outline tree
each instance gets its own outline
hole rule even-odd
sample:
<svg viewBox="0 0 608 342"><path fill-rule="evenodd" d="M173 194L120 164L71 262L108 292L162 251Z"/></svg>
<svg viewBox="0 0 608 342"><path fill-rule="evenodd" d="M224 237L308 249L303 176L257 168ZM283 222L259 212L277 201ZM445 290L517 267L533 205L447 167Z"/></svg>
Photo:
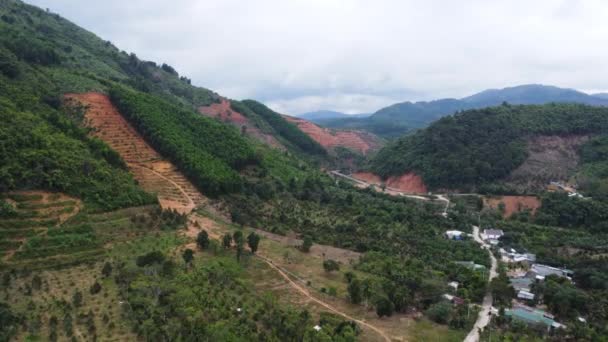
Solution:
<svg viewBox="0 0 608 342"><path fill-rule="evenodd" d="M243 244L243 235L242 231L238 230L240 231L235 231L233 234L233 240L238 247L239 242L240 243Z"/></svg>
<svg viewBox="0 0 608 342"><path fill-rule="evenodd" d="M74 306L75 307L80 307L82 304L82 293L79 291L75 291L72 297L72 303Z"/></svg>
<svg viewBox="0 0 608 342"><path fill-rule="evenodd" d="M194 258L194 254L193 250L188 248L189 249L184 250L182 257L185 263L186 267L191 265L192 262Z"/></svg>
<svg viewBox="0 0 608 342"><path fill-rule="evenodd" d="M90 293L92 294L96 294L100 292L102 288L100 284L96 281L90 288Z"/></svg>
<svg viewBox="0 0 608 342"><path fill-rule="evenodd" d="M449 318L451 311L451 304L447 302L443 301L432 305L429 308L426 312L427 316L432 320L437 323L444 324L448 323Z"/></svg>
<svg viewBox="0 0 608 342"><path fill-rule="evenodd" d="M165 257L163 253L159 251L153 251L141 256L137 257L136 261L136 265L140 267L142 267L154 264L161 264L165 259Z"/></svg>
<svg viewBox="0 0 608 342"><path fill-rule="evenodd" d="M260 236L254 232L253 232L249 234L247 238L248 244L251 250L252 254L255 254L258 248L259 243L260 239Z"/></svg>
<svg viewBox="0 0 608 342"><path fill-rule="evenodd" d="M236 254L237 262L240 262L241 257L244 249L243 244L243 240L241 239L237 241L236 248Z"/></svg>
<svg viewBox="0 0 608 342"><path fill-rule="evenodd" d="M210 242L209 241L209 237L207 232L203 230L198 233L196 241L199 249L204 250L208 248Z"/></svg>
<svg viewBox="0 0 608 342"><path fill-rule="evenodd" d="M323 262L323 267L326 272L338 271L340 268L339 264L335 261L336 260L328 259Z"/></svg>
<svg viewBox="0 0 608 342"><path fill-rule="evenodd" d="M110 262L105 262L105 263L102 269L102 276L106 278L110 276L112 272L112 266Z"/></svg>
<svg viewBox="0 0 608 342"><path fill-rule="evenodd" d="M354 304L358 304L361 303L362 299L362 293L361 282L355 277L353 277L349 283L347 287L348 292L350 301Z"/></svg>
<svg viewBox="0 0 608 342"><path fill-rule="evenodd" d="M309 236L305 236L302 243L301 248L302 251L308 253L313 244L312 238Z"/></svg>
<svg viewBox="0 0 608 342"><path fill-rule="evenodd" d="M385 296L381 296L376 300L375 304L376 308L376 312L379 317L381 317L385 316L389 317L393 314L394 310L394 304Z"/></svg>
<svg viewBox="0 0 608 342"><path fill-rule="evenodd" d="M222 242L222 246L226 249L230 248L232 243L232 236L228 233L226 233L223 237Z"/></svg>

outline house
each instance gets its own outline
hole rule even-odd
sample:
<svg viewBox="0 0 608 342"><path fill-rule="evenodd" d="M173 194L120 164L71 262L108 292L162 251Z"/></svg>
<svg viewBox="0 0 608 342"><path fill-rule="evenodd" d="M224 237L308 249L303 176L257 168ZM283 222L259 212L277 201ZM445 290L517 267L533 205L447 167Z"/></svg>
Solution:
<svg viewBox="0 0 608 342"><path fill-rule="evenodd" d="M534 300L535 296L534 294L528 291L524 290L520 290L517 295L518 300L519 299L526 300Z"/></svg>
<svg viewBox="0 0 608 342"><path fill-rule="evenodd" d="M526 277L521 277L517 278L510 278L509 280L511 285L514 289L515 291L519 291L523 290L529 292L530 292L530 287L534 280L530 278Z"/></svg>
<svg viewBox="0 0 608 342"><path fill-rule="evenodd" d="M457 291L459 284L458 282L454 281L447 283L448 287L450 287L454 289L454 291Z"/></svg>
<svg viewBox="0 0 608 342"><path fill-rule="evenodd" d="M573 273L573 271L567 269L563 269L541 264L533 264L530 269L528 273L528 277L534 278L541 281L546 277L550 275L555 275L560 277L564 277L570 280Z"/></svg>
<svg viewBox="0 0 608 342"><path fill-rule="evenodd" d="M561 328L565 327L565 326L555 321L553 316L545 312L545 311L533 308L523 305L519 305L509 309L505 310L505 315L514 319L525 323L530 324L545 326L547 330L555 328Z"/></svg>
<svg viewBox="0 0 608 342"><path fill-rule="evenodd" d="M466 234L464 232L456 230L449 230L445 232L445 234L446 238L452 240L462 240Z"/></svg>
<svg viewBox="0 0 608 342"><path fill-rule="evenodd" d="M322 327L318 325L315 325L313 328L314 330L318 332L319 331L323 328Z"/></svg>
<svg viewBox="0 0 608 342"><path fill-rule="evenodd" d="M501 238L504 234L504 233L502 230L498 229L484 229L483 235L485 240L497 240Z"/></svg>
<svg viewBox="0 0 608 342"><path fill-rule="evenodd" d="M441 296L450 302L455 305L463 305L465 302L465 300L459 297L453 295L447 294L445 294Z"/></svg>
<svg viewBox="0 0 608 342"><path fill-rule="evenodd" d="M506 263L534 263L536 259L535 254L527 253L519 253L511 248L509 252L501 248L499 251L501 256L501 260Z"/></svg>

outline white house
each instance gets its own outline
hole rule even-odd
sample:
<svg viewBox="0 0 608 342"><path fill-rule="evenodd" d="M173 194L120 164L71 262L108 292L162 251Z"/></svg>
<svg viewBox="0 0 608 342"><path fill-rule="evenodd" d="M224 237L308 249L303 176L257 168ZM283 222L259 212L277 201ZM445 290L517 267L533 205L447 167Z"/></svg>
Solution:
<svg viewBox="0 0 608 342"><path fill-rule="evenodd" d="M518 300L519 299L530 300L534 300L535 296L533 293L524 290L520 290L517 295Z"/></svg>
<svg viewBox="0 0 608 342"><path fill-rule="evenodd" d="M451 240L462 240L465 235L466 235L464 232L456 230L449 230L445 232L446 239L447 238Z"/></svg>
<svg viewBox="0 0 608 342"><path fill-rule="evenodd" d="M459 283L455 281L453 281L448 283L448 287L454 288L453 289L456 291L458 289L459 285Z"/></svg>
<svg viewBox="0 0 608 342"><path fill-rule="evenodd" d="M502 230L498 229L484 229L483 236L484 234L484 239L489 240L497 240L501 238L504 234L504 233Z"/></svg>

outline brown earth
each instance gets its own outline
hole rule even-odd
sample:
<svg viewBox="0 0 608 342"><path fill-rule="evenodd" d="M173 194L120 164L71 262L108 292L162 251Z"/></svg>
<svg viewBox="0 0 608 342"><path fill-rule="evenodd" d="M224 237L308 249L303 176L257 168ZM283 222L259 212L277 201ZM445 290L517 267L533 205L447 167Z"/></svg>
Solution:
<svg viewBox="0 0 608 342"><path fill-rule="evenodd" d="M391 176L384 183L388 190L388 188L407 193L418 194L427 194L427 188L422 179L422 178L414 173L410 172L399 176ZM352 177L374 185L382 185L383 181L379 176L369 172L359 172L352 174Z"/></svg>
<svg viewBox="0 0 608 342"><path fill-rule="evenodd" d="M503 216L507 218L516 213L527 209L531 210L532 214L534 215L536 211L541 205L539 198L535 196L500 196L496 197L488 197L484 198L485 205L493 209L498 209L500 203L504 203L505 209Z"/></svg>
<svg viewBox="0 0 608 342"><path fill-rule="evenodd" d="M143 189L158 195L159 202L163 208L176 210L182 213L188 213L197 206L205 203L206 199L186 177L172 164L168 161L163 159L123 117L105 94L91 92L79 94L65 94L66 101L73 105L80 104L86 106L85 124L93 129L92 135L99 138L105 142L120 155L127 164L130 170Z"/></svg>
<svg viewBox="0 0 608 342"><path fill-rule="evenodd" d="M242 114L232 109L228 100L222 97L220 103L214 103L208 106L199 107L198 112L206 116L217 119L223 122L230 123L240 129L245 130L246 134L270 146L284 150L285 150L284 146L271 135L263 132L258 128L246 117Z"/></svg>
<svg viewBox="0 0 608 342"><path fill-rule="evenodd" d="M345 147L359 152L363 154L379 149L381 145L380 139L376 136L370 133L356 130L333 130L321 127L311 122L299 118L283 115L286 120L297 125L300 129L318 143L327 149L337 147Z"/></svg>
<svg viewBox="0 0 608 342"><path fill-rule="evenodd" d="M576 171L579 161L578 149L584 143L590 139L590 135L575 135L559 136L555 135L551 136L541 135L527 139L527 148L528 156L524 162L509 175L507 182L516 188L522 190L537 190L546 187L550 181L559 180L568 180Z"/></svg>

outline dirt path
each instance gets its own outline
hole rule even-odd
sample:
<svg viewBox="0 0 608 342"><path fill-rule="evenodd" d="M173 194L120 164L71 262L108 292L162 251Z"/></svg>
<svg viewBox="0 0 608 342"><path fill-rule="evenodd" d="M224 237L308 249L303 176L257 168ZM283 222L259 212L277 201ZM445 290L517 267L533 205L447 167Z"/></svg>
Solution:
<svg viewBox="0 0 608 342"><path fill-rule="evenodd" d="M490 313L491 311L493 299L490 289L488 289L482 303L482 309L479 313L478 318L469 334L465 338L464 342L478 342L480 337L480 332L489 324L491 317ZM479 227L473 225L473 236L475 241L488 251L491 259L491 264L490 275L488 281L488 283L498 276L496 271L497 267L497 261L492 253L488 244L483 241L479 235Z"/></svg>
<svg viewBox="0 0 608 342"><path fill-rule="evenodd" d="M310 300L327 309L332 312L357 323L372 330L381 336L386 341L390 342L391 338L385 333L381 330L374 326L361 320L359 320L341 311L321 300L311 295L309 291L296 283L279 267L275 265L273 261L261 255L256 255L259 259L263 261L280 274L291 286Z"/></svg>
<svg viewBox="0 0 608 342"><path fill-rule="evenodd" d="M163 175L152 168L146 166L142 164L137 164L133 163L131 166L139 167L144 168L148 170L162 179L174 186L183 196L188 202L188 206L175 206L175 208L178 212L187 213L191 212L196 206L196 204L192 198L188 194L180 185L169 178ZM166 203L163 206L161 202L161 206L166 207L172 207L172 205ZM159 202L164 200L159 198Z"/></svg>

